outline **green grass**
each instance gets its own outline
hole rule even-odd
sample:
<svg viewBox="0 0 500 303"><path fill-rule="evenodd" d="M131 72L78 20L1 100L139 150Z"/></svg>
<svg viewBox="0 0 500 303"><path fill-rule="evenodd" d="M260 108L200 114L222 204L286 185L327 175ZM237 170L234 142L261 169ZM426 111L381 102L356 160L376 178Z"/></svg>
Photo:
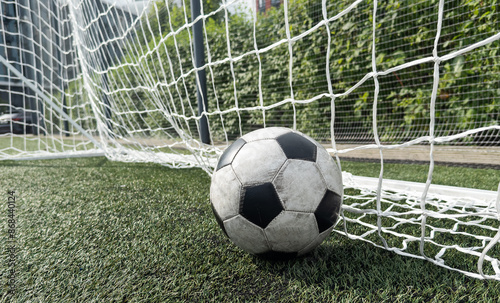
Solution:
<svg viewBox="0 0 500 303"><path fill-rule="evenodd" d="M86 138L81 138L73 139L62 136L47 137L43 135L38 136L28 135L24 136L20 135L14 137L8 136L0 136L0 149L4 154L13 155L17 155L21 151L25 152L46 151L55 152L72 151L74 150L79 151L95 149L97 147ZM122 145L132 150L145 150L155 152L159 152L183 154L186 155L192 153L187 148L179 146L169 147L156 147L150 144L149 146L126 143L122 143ZM170 140L172 139L166 138L164 140ZM214 152L209 152L209 154L214 154Z"/></svg>
<svg viewBox="0 0 500 303"><path fill-rule="evenodd" d="M494 169L479 169L464 167L459 167L436 165L433 172L432 179L432 183L435 184L455 186L490 190L497 191L500 181L500 170ZM384 163L384 178L389 179L401 180L426 183L429 168L429 165L417 164L405 165L407 164ZM363 162L341 161L342 171L347 171L355 175L379 178L380 172L380 163L369 163Z"/></svg>
<svg viewBox="0 0 500 303"><path fill-rule="evenodd" d="M91 149L95 149L96 148L94 144L88 140L84 141L77 139L78 140L67 139L64 137L47 137L43 135L35 136L30 135L24 136L23 135L12 137L8 136L0 136L0 149L4 154L15 155L19 153L18 149L25 152L41 151L60 152L70 150L75 150L79 151Z"/></svg>
<svg viewBox="0 0 500 303"><path fill-rule="evenodd" d="M468 302L473 301L496 302L500 296L499 282L476 280L417 259L402 257L360 241L354 241L334 233L317 249L310 254L298 259L280 262L265 260L244 253L223 236L211 212L209 201L210 178L200 169L175 170L152 164L136 164L111 162L103 158L85 158L20 162L8 161L0 162L0 215L1 245L5 246L7 234L7 190L15 190L17 198L16 231L18 252L15 266L17 289L13 298L6 296L7 257L5 247L0 247L1 254L0 267L1 280L0 302L91 302ZM352 170L364 168L364 164Z"/></svg>

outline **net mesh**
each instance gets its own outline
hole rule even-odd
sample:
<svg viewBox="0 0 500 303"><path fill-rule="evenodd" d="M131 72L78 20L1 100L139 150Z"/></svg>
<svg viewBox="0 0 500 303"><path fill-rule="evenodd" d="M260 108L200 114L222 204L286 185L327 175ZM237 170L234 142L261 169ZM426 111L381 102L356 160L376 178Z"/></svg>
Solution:
<svg viewBox="0 0 500 303"><path fill-rule="evenodd" d="M36 159L73 156L103 155L118 161L154 162L173 167L201 167L210 175L220 153L235 139L252 130L272 126L284 126L297 129L325 144L338 161L354 152L374 151L380 164L380 177L372 186L345 173L345 204L341 221L336 231L398 253L424 259L474 277L500 280L498 240L498 194L468 190L457 196L442 188L433 191L432 179L437 148L444 146L476 150L497 147L500 143L499 115L500 111L500 14L497 4L476 0L347 1L312 0L200 2L201 15L192 17L191 4L185 1L77 0L1 0L0 47L0 159ZM408 147L419 147L427 155L429 167L427 182L421 186L408 184L393 186L383 179L384 164L390 151L405 155ZM205 58L201 65L195 53L194 27L200 23ZM202 143L200 129L206 122L211 141Z"/></svg>

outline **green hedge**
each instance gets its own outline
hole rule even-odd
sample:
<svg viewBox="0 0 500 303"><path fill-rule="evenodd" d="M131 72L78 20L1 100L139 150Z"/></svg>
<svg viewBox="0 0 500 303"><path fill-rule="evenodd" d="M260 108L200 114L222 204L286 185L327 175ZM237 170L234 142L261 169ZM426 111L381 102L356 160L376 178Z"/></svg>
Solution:
<svg viewBox="0 0 500 303"><path fill-rule="evenodd" d="M207 68L209 111L233 109L236 105L241 109L259 106L259 65L261 69L262 105L267 106L291 97L289 65L290 56L288 41L259 55L247 53L255 51L252 19L243 14L232 14L226 24L223 14L219 13L205 22L207 43L206 61L217 62L225 61ZM185 25L184 9L172 5L168 11L162 2L157 4L159 15L154 9L150 15L142 20L142 28L149 28L153 33L139 31L126 50L122 63L140 62L138 67L121 66L110 75L110 83L119 89L122 82L127 86L151 86L136 75L149 73L156 82L172 84L157 86L155 93L142 89L116 94L123 106L138 111L161 107L188 116L196 115L196 89L194 73L181 77L193 68L188 30L184 29L175 35L168 34ZM372 70L372 38L373 4L371 0L362 3L338 20L329 23L328 28L324 25L292 44L292 86L294 100L306 100L328 92L326 69L329 30L331 39L328 57L332 89L334 93L344 93ZM500 44L498 40L492 43L440 64L440 79L436 102L436 135L447 135L478 127L498 124L500 109ZM376 38L376 69L380 71L411 61L432 56L437 27L438 1L378 1ZM377 113L378 133L383 141L397 142L428 134L434 63L430 62L410 67L378 78L380 86ZM497 1L459 0L446 2L437 52L442 56L478 42L497 33L500 26L500 13ZM372 118L374 95L374 81L370 79L347 96L335 98L335 136L340 141L373 141ZM231 139L240 135L240 123L244 132L266 125L293 126L294 106L290 103L264 111L239 111L210 117L211 130L216 139L224 138L224 130ZM331 119L331 100L328 96L307 104L295 104L297 128L319 139L328 139ZM288 4L289 31L292 37L302 34L323 20L321 2L309 0L291 0ZM259 50L287 38L283 6L257 16L255 40ZM196 135L195 120L184 121L175 117L166 117L162 111L158 111L138 113L128 123L135 128L168 127L172 123L191 128L192 135ZM351 2L327 0L327 14L330 18L348 7ZM229 51L233 59L246 53L239 61L229 62ZM139 59L143 54L156 47L158 51ZM498 134L493 133L490 139L498 142Z"/></svg>

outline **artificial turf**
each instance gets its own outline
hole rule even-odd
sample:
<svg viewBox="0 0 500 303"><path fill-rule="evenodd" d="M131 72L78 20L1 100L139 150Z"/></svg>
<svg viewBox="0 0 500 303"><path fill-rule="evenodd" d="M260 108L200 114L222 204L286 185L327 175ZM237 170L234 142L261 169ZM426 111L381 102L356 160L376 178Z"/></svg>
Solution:
<svg viewBox="0 0 500 303"><path fill-rule="evenodd" d="M500 181L500 169L486 168L482 169L467 167L440 165L435 165L432 174L432 183L436 184L497 191ZM384 163L384 173L383 177L387 179L403 180L408 181L425 183L428 176L429 164L410 164ZM380 163L355 162L351 161L341 161L342 171L347 171L355 175L379 178L380 170Z"/></svg>
<svg viewBox="0 0 500 303"><path fill-rule="evenodd" d="M235 247L221 232L212 214L209 203L210 177L200 169L176 170L153 164L111 162L103 158L83 158L16 162L12 161L0 161L0 211L1 245L6 246L7 230L7 191L14 190L16 197L16 242L17 252L14 263L8 264L9 257L5 248L1 246L0 272L1 276L0 302L141 302L472 302L497 302L500 295L499 282L478 280L442 268L425 261L401 256L334 233L318 248L304 257L286 261L271 261L252 256ZM13 267L16 273L14 295L7 294L9 285L6 278Z"/></svg>

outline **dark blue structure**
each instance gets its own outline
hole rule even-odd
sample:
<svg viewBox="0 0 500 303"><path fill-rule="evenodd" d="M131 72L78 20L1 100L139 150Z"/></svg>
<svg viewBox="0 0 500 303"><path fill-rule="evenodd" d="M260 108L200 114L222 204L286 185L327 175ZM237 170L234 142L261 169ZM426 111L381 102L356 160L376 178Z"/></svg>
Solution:
<svg viewBox="0 0 500 303"><path fill-rule="evenodd" d="M89 0L82 3L76 16L70 16L70 8L67 1L57 0L0 0L0 55L7 59L11 65L23 74L24 79L13 76L7 67L0 63L0 113L20 109L24 109L32 113L32 121L37 125L32 128L34 135L44 128L44 105L39 96L23 83L29 81L36 85L38 89L50 96L61 96L60 105L66 111L66 100L63 93L70 82L76 79L81 71L80 62L83 55L99 71L103 71L121 59L123 40L105 44L101 43L123 35L125 30L137 16L138 10L124 2L110 8L107 0ZM90 24L82 35L82 41L75 41L75 18L82 18L76 21ZM78 45L84 43L86 48L98 50L91 54L87 52L79 53ZM110 115L109 104L103 91L103 98L107 108L106 115ZM105 76L100 79L104 91L107 87L107 80ZM67 120L63 130L68 131ZM98 22L90 22L96 18Z"/></svg>

